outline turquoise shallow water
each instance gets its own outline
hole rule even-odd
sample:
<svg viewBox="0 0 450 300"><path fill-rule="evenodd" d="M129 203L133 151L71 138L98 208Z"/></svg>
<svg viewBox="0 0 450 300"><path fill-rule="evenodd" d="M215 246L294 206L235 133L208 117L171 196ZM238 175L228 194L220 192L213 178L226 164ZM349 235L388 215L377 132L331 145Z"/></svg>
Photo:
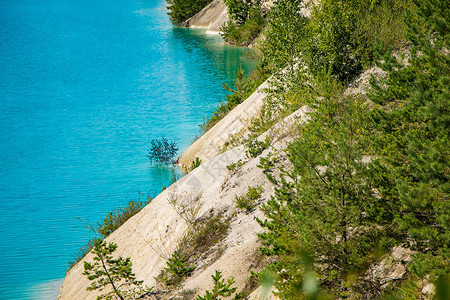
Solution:
<svg viewBox="0 0 450 300"><path fill-rule="evenodd" d="M48 299L63 277L69 261L90 234L79 219L95 224L109 211L137 196L139 192L155 195L170 182L172 167L151 166L145 154L150 140L164 136L179 143L181 151L200 133L198 125L225 96L220 82L232 80L234 71L241 64L248 70L254 67L255 62L245 58L243 49L223 46L219 37L205 35L203 31L172 27L168 19L163 0L86 1L48 0L0 0L0 254L0 299Z"/></svg>

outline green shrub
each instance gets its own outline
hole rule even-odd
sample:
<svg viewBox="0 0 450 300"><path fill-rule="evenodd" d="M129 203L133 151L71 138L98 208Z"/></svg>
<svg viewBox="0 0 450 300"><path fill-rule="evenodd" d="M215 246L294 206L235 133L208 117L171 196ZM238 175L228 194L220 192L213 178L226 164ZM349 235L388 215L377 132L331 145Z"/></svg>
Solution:
<svg viewBox="0 0 450 300"><path fill-rule="evenodd" d="M156 139L152 139L150 148L148 149L148 153L147 157L148 157L150 161L154 161L162 163L168 163L176 154L179 148L175 141L169 141L164 137L160 140Z"/></svg>
<svg viewBox="0 0 450 300"><path fill-rule="evenodd" d="M407 11L415 11L416 9L411 0L379 0L371 4L367 3L363 3L360 7L358 11L359 16L356 21L356 27L352 37L357 41L357 45L355 49L355 55L360 61L363 67L369 67L374 58L375 45L377 41L383 43L386 48L390 47L394 49L399 49L406 45L407 41L405 37L407 27L404 21L404 17Z"/></svg>
<svg viewBox="0 0 450 300"><path fill-rule="evenodd" d="M355 298L377 296L412 299L420 296L419 280L426 278L436 286L445 285L449 272L448 256L449 222L448 186L449 112L450 60L448 54L450 39L448 24L450 14L447 2L435 0L413 1L420 9L417 16L413 13L406 17L407 31L411 46L400 60L380 44L375 49L376 64L387 73L387 77L372 79L372 91L368 95L373 105L369 108L365 100L343 93L344 82L354 75L353 68L362 62L363 52L357 53L358 47L370 49L354 36L359 26L368 20L364 17L376 12L400 18L396 6L376 8L393 2L380 0L367 2L373 5L374 10L363 13L366 4L360 1L325 1L313 14L310 26L315 26L317 40L313 46L317 48L317 58L328 62L323 67L311 68L312 95L310 104L314 108L309 122L299 127L299 137L286 149L293 168L282 172L275 195L262 209L267 218L259 223L268 230L261 234L263 254L273 255L276 262L269 267L274 272L275 286L281 299L312 298L316 295L304 288L308 274L315 274L315 286L332 298ZM382 295L382 285L377 281L364 282L368 273L384 253L389 253L397 244L416 251L407 267L407 276ZM386 32L389 27L381 22L375 29L375 19L371 18L365 30L373 36ZM363 20L354 20L355 12L359 13ZM323 30L321 26L341 23ZM410 58L406 64L403 60L404 56ZM321 20L324 24L312 24Z"/></svg>
<svg viewBox="0 0 450 300"><path fill-rule="evenodd" d="M280 157L271 152L269 152L267 156L268 157L260 157L260 164L256 167L263 169L265 173L266 172L275 167L275 163L278 162L279 158Z"/></svg>
<svg viewBox="0 0 450 300"><path fill-rule="evenodd" d="M89 239L84 246L81 247L75 255L73 261L69 262L69 270L77 263L83 259L93 248L95 244L101 241L109 235L123 224L130 218L139 212L144 207L152 201L152 200L148 194L145 201L140 200L143 194L139 194L139 198L136 200L130 200L127 206L123 207L120 207L112 212L109 212L105 218L95 226L89 224L85 227L87 227L95 233L98 237Z"/></svg>
<svg viewBox="0 0 450 300"><path fill-rule="evenodd" d="M238 208L247 212L251 211L255 208L256 204L256 200L260 197L263 190L261 186L257 186L255 187L248 187L248 190L246 194L241 196L236 196L235 201L237 209Z"/></svg>
<svg viewBox="0 0 450 300"><path fill-rule="evenodd" d="M239 24L243 24L248 19L250 8L251 10L252 4L253 6L252 1L236 0L224 0L225 3L228 9L228 12L231 19L235 21L235 23Z"/></svg>
<svg viewBox="0 0 450 300"><path fill-rule="evenodd" d="M175 286L181 283L185 278L191 274L199 257L207 255L209 250L226 235L229 228L229 221L222 221L219 215L205 219L195 221L189 228L183 239L179 243L177 249L170 259L166 262L167 266L158 277L162 282L169 286Z"/></svg>
<svg viewBox="0 0 450 300"><path fill-rule="evenodd" d="M358 58L354 56L354 50L357 46L357 41L351 37L356 28L357 15L354 7L352 4L356 1L346 1L324 0L314 8L311 16L311 20L308 24L307 28L308 36L308 41L305 45L305 50L303 54L306 58L306 64L313 73L321 72L325 67L331 69L333 75L337 76L342 81L349 81L362 69Z"/></svg>
<svg viewBox="0 0 450 300"><path fill-rule="evenodd" d="M331 69L332 75L343 82L349 82L359 74L364 66L369 66L373 60L374 45L377 38L387 46L398 48L405 44L404 34L407 30L402 18L408 10L415 10L411 0L377 0L373 1L357 0L344 1L324 0L313 8L310 18L302 17L298 10L302 1L281 0L276 2L269 15L269 24L265 40L262 49L265 59L277 69L283 69L287 67L294 74L296 61L308 67L310 73L314 74L325 69Z"/></svg>
<svg viewBox="0 0 450 300"><path fill-rule="evenodd" d="M308 21L308 19L302 16L299 12L302 0L282 0L274 2L273 7L268 15L268 29L265 35L265 39L262 48L264 59L274 67L277 71L289 67L287 71L294 72L295 59L300 57L302 48L302 44L305 39L305 32L304 28Z"/></svg>
<svg viewBox="0 0 450 300"><path fill-rule="evenodd" d="M193 159L190 166L188 167L183 168L183 172L186 174L190 173L192 171L198 167L202 164L202 161L197 157L195 157L194 161Z"/></svg>
<svg viewBox="0 0 450 300"><path fill-rule="evenodd" d="M252 157L254 158L258 156L266 149L270 146L270 137L269 139L268 135L264 141L260 141L255 138L251 138L246 144L247 149L246 152L247 157Z"/></svg>
<svg viewBox="0 0 450 300"><path fill-rule="evenodd" d="M185 249L181 252L186 254L186 257L190 257L194 254L187 255L192 249L194 253L200 253L205 252L224 237L228 230L229 226L229 221L223 221L217 216L202 222L197 222L190 233L186 238L183 243L186 245L183 248Z"/></svg>
<svg viewBox="0 0 450 300"><path fill-rule="evenodd" d="M198 220L188 232L180 243L178 249L179 253L189 261L194 262L199 256L204 255L217 243L222 240L227 233L229 228L229 220L222 220L220 216L215 216L204 220Z"/></svg>
<svg viewBox="0 0 450 300"><path fill-rule="evenodd" d="M190 169L190 171L191 171L195 169L201 165L202 162L197 156L192 162Z"/></svg>
<svg viewBox="0 0 450 300"><path fill-rule="evenodd" d="M144 201L136 200L130 200L127 206L123 207L119 207L115 210L113 212L109 212L102 222L98 224L96 232L100 234L102 238L105 238L122 225L129 219L136 214L141 211L143 207L150 203L151 199L152 198L148 198Z"/></svg>
<svg viewBox="0 0 450 300"><path fill-rule="evenodd" d="M232 172L236 172L239 168L240 170L240 167L244 165L247 161L244 161L240 159L235 163L233 163L229 165L227 165L227 169L231 171Z"/></svg>
<svg viewBox="0 0 450 300"><path fill-rule="evenodd" d="M261 9L261 1L257 0L253 1L237 0L224 0L227 6L230 19L221 29L223 38L229 43L241 46L247 46L259 35L266 23L265 18Z"/></svg>
<svg viewBox="0 0 450 300"><path fill-rule="evenodd" d="M166 263L167 265L162 272L159 277L165 285L171 286L175 286L177 285L192 273L195 268L194 266L190 265L186 262L186 259L179 254L176 250Z"/></svg>
<svg viewBox="0 0 450 300"><path fill-rule="evenodd" d="M215 275L211 275L214 283L214 287L211 291L207 290L205 296L199 296L198 295L197 300L218 300L222 299L218 297L230 297L232 293L234 293L235 292L237 288L232 286L235 282L233 277L230 277L225 283L225 281L222 277L221 272L216 270Z"/></svg>
<svg viewBox="0 0 450 300"><path fill-rule="evenodd" d="M246 46L250 44L260 34L266 23L266 19L261 13L259 9L255 7L252 7L248 17L243 23L239 23L233 20L229 20L225 25L221 27L222 36L226 42L240 46Z"/></svg>

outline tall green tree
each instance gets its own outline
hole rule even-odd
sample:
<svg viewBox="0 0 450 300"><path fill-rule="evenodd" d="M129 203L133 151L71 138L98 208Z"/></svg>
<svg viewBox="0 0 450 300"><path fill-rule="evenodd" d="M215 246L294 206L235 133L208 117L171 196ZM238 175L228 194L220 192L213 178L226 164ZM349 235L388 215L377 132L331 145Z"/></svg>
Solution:
<svg viewBox="0 0 450 300"><path fill-rule="evenodd" d="M373 163L373 168L383 175L376 185L382 197L398 205L398 209L395 213L395 222L408 237L405 241L410 248L418 251L412 269L421 277L430 274L435 278L440 275L449 274L450 212L449 195L450 185L449 181L450 169L449 164L450 92L450 62L448 51L450 44L449 26L450 22L450 5L445 1L428 0L415 2L419 9L417 16L409 15L407 19L408 37L412 44L411 50L407 53L409 58L407 63L403 63L388 52L378 51L379 65L388 72L388 78L379 83L372 79L374 91L370 98L380 106L371 113L374 126L373 143L377 156Z"/></svg>
<svg viewBox="0 0 450 300"><path fill-rule="evenodd" d="M300 57L304 39L305 29L308 19L299 12L303 1L301 0L281 0L275 2L268 16L269 24L268 30L265 36L265 40L263 46L263 52L266 60L270 63L277 69L282 69L287 67L290 73L294 73L295 68L296 59Z"/></svg>
<svg viewBox="0 0 450 300"><path fill-rule="evenodd" d="M276 190L276 197L270 200L263 209L268 219L260 223L269 230L260 235L263 240L263 253L276 256L280 259L275 267L278 275L277 286L283 299L294 299L299 292L297 286L305 274L307 265L297 253L306 253L314 261L313 266L319 282L323 288L339 296L348 296L355 291L349 278L360 275L374 258L376 249L383 250L392 244L389 237L395 235L394 228L374 223L380 212L372 209L373 203L384 204L374 195L372 183L368 178L369 170L366 155L368 156L366 132L368 116L367 109L360 99L342 96L340 85L327 74L328 82L324 82L328 89L322 88L317 91L327 91L318 97L309 123L300 128L300 137L288 149L289 159L293 166L293 170L285 174ZM329 89L335 89L335 93L330 93ZM392 219L382 221L389 224Z"/></svg>

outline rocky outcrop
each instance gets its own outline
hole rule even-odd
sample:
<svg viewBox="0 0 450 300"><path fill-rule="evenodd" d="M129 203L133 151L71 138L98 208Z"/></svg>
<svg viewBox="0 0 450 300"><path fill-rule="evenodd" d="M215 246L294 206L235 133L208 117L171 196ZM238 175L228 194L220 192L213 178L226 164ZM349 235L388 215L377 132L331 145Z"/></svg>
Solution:
<svg viewBox="0 0 450 300"><path fill-rule="evenodd" d="M228 20L228 12L227 7L223 1L224 0L214 0L195 15L187 20L181 25L194 28L196 27L207 28L207 33L216 33L220 32L221 26L225 24Z"/></svg>

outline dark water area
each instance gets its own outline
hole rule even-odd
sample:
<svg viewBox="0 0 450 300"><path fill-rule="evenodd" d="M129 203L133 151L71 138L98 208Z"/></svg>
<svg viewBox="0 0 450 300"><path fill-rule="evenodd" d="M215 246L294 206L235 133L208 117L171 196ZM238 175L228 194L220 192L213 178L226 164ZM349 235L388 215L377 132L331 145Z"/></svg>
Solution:
<svg viewBox="0 0 450 300"><path fill-rule="evenodd" d="M46 293L57 289L73 256L91 235L84 222L95 224L110 211L145 192L155 196L171 181L172 173L180 171L171 166L151 165L146 156L150 140L163 137L176 141L180 147L180 153L201 133L198 125L224 98L225 92L220 83L232 80L234 71L241 65L248 71L255 67L256 62L246 58L249 50L234 47L224 46L219 36L204 35L204 30L173 27L167 17L164 0L127 0L119 2L104 1L28 0L9 1L0 0L0 253L0 299L48 299L55 296Z"/></svg>

